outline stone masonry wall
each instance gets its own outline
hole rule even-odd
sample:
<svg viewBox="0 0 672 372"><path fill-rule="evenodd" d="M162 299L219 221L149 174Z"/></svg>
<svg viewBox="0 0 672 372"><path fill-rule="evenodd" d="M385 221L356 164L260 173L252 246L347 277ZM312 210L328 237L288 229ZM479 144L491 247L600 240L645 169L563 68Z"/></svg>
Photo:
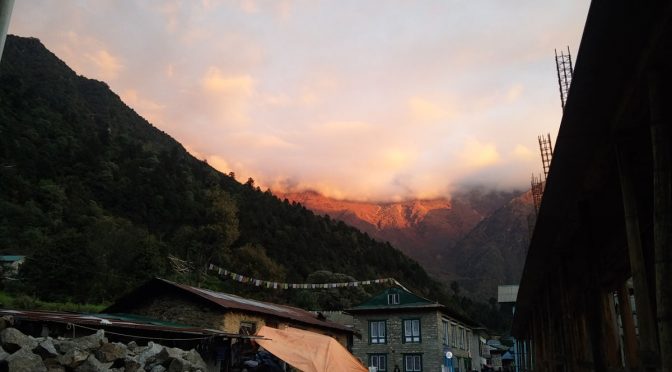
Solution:
<svg viewBox="0 0 672 372"><path fill-rule="evenodd" d="M207 328L217 329L225 332L234 333L239 333L241 322L254 323L257 330L266 324L267 318L261 316L248 313L231 311L225 312L221 310L217 310L207 305L201 305L192 301L188 301L176 296L170 295L165 295L154 298L148 305L144 305L133 310L134 313L156 319ZM328 335L333 337L343 345L346 346L347 342L347 337L345 333L336 333L313 327L307 327L296 325L293 326L317 333ZM285 321L274 321L274 325L281 329L293 325Z"/></svg>
<svg viewBox="0 0 672 372"><path fill-rule="evenodd" d="M404 354L422 354L422 363L423 371L441 371L441 365L443 361L442 344L440 337L439 323L436 321L441 318L436 311L430 312L404 312L367 315L358 315L354 317L354 327L361 332L361 339L355 338L353 345L353 354L368 366L370 354L387 354L388 371L393 371L396 364L404 372ZM403 319L420 319L421 331L421 343L403 343ZM377 321L386 319L386 344L370 344L369 331L369 321Z"/></svg>

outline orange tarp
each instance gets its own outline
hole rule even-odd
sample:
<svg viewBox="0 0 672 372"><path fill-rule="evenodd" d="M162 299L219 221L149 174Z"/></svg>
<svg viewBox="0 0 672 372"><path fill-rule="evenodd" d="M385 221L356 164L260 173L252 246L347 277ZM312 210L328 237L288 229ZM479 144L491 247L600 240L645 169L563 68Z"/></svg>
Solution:
<svg viewBox="0 0 672 372"><path fill-rule="evenodd" d="M294 367L304 372L369 372L364 366L337 341L331 337L294 328L288 328L281 330L264 326L256 334L265 338L254 340L272 354Z"/></svg>

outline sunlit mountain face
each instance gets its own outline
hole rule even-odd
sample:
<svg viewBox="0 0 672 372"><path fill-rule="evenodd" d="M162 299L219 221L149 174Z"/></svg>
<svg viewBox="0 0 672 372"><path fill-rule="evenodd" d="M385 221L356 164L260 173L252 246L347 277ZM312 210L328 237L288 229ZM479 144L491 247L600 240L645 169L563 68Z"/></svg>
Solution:
<svg viewBox="0 0 672 372"><path fill-rule="evenodd" d="M530 194L517 191L489 191L481 186L455 193L451 198L381 203L331 199L313 191L286 193L275 192L279 198L299 203L319 214L325 214L354 226L379 240L386 241L418 261L432 274L440 280L459 280L467 290L471 289L477 297L485 297L489 290L480 282L515 281L519 274L524 256L506 254L501 259L502 254L494 253L492 264L499 268L490 268L488 263L476 259L484 254L482 248L496 252L519 251L518 242L527 239L528 231L527 219L533 209ZM481 230L488 230L482 235Z"/></svg>

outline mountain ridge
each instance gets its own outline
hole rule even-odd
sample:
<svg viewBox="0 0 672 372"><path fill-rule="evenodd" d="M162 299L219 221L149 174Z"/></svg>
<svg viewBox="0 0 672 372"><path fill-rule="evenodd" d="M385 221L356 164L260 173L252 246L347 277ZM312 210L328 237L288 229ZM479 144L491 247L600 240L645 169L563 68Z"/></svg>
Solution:
<svg viewBox="0 0 672 372"><path fill-rule="evenodd" d="M522 269L521 256L513 256L509 262L496 253L492 264L475 258L484 254L482 247L496 251L511 251L510 245L514 242L523 242L528 231L523 228L532 210L532 201L530 192L513 191L509 192L489 190L483 187L475 187L454 193L453 197L424 200L408 200L400 202L371 202L340 200L326 197L313 190L286 193L274 192L279 198L302 204L317 213L341 220L380 240L389 242L417 261L439 280L459 282L467 292L479 299L486 300L493 295L497 284L516 284ZM495 226L504 226L505 232L498 231ZM487 234L478 234L479 229L487 230ZM489 237L496 237L498 243L491 242ZM507 234L511 234L511 239L507 241Z"/></svg>

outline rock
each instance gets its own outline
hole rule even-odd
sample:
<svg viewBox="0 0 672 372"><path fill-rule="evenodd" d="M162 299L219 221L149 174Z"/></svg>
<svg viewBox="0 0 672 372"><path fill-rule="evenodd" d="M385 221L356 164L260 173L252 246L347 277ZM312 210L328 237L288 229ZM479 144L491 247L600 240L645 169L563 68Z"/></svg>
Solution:
<svg viewBox="0 0 672 372"><path fill-rule="evenodd" d="M104 343L99 349L95 351L95 355L98 360L102 362L112 362L118 359L124 358L128 353L126 345L119 343Z"/></svg>
<svg viewBox="0 0 672 372"><path fill-rule="evenodd" d="M27 348L22 348L15 352L6 359L8 366L9 371L16 372L47 372L47 369L43 363L41 358L37 355L33 353Z"/></svg>
<svg viewBox="0 0 672 372"><path fill-rule="evenodd" d="M13 353L20 349L25 349L29 351L34 349L37 345L37 341L30 337L24 334L15 328L6 328L0 332L0 342L5 350L10 353Z"/></svg>
<svg viewBox="0 0 672 372"><path fill-rule="evenodd" d="M136 350L140 348L135 341L132 341L128 343L127 347L129 351L134 353L138 351Z"/></svg>
<svg viewBox="0 0 672 372"><path fill-rule="evenodd" d="M99 330L95 333L87 336L76 338L72 340L80 349L85 350L91 350L99 348L103 343L107 343L107 339L104 336L104 330Z"/></svg>
<svg viewBox="0 0 672 372"><path fill-rule="evenodd" d="M60 363L57 357L49 357L51 358L43 359L43 360L48 372L66 372L66 368L60 364Z"/></svg>
<svg viewBox="0 0 672 372"><path fill-rule="evenodd" d="M0 361L7 359L7 358L10 354L5 351L1 346L0 349Z"/></svg>
<svg viewBox="0 0 672 372"><path fill-rule="evenodd" d="M32 351L37 354L44 359L55 356L59 355L59 354L54 345L52 339L44 339L43 341L39 342L38 346Z"/></svg>
<svg viewBox="0 0 672 372"><path fill-rule="evenodd" d="M66 368L65 367L60 365L61 364L54 364L56 365L51 365L47 366L47 372L67 372Z"/></svg>
<svg viewBox="0 0 672 372"><path fill-rule="evenodd" d="M193 369L193 365L189 362L181 358L177 358L173 359L168 367L168 372L188 372L192 370Z"/></svg>
<svg viewBox="0 0 672 372"><path fill-rule="evenodd" d="M126 372L131 372L142 371L144 370L142 365L135 358L127 357L124 362L124 368Z"/></svg>
<svg viewBox="0 0 672 372"><path fill-rule="evenodd" d="M166 347L163 347L161 351L152 358L147 359L147 363L160 364L165 366L169 366L171 359L179 358L185 353L182 349Z"/></svg>
<svg viewBox="0 0 672 372"><path fill-rule="evenodd" d="M13 324L13 318L10 316L5 315L5 316L0 317L0 330L3 330L12 326Z"/></svg>
<svg viewBox="0 0 672 372"><path fill-rule="evenodd" d="M194 368L199 369L203 371L207 371L207 365L201 356L195 349L191 349L183 354L182 357L184 359L192 364Z"/></svg>
<svg viewBox="0 0 672 372"><path fill-rule="evenodd" d="M142 365L145 365L152 358L153 358L162 351L163 347L150 341L148 344L148 346L141 351L139 353L137 361Z"/></svg>
<svg viewBox="0 0 672 372"><path fill-rule="evenodd" d="M59 362L63 365L70 368L74 368L78 366L83 362L89 357L90 353L86 351L77 349L72 349L65 354L58 357Z"/></svg>
<svg viewBox="0 0 672 372"><path fill-rule="evenodd" d="M58 338L60 339L54 340L54 345L57 351L61 354L66 354L71 351L75 349L78 349L78 345L73 341L72 340L64 339Z"/></svg>
<svg viewBox="0 0 672 372"><path fill-rule="evenodd" d="M111 362L107 363L103 363L99 361L95 358L93 354L90 354L88 358L80 365L76 369L75 367L75 372L109 372L112 364Z"/></svg>
<svg viewBox="0 0 672 372"><path fill-rule="evenodd" d="M167 371L166 368L161 365L156 365L149 371L152 372L165 372Z"/></svg>

